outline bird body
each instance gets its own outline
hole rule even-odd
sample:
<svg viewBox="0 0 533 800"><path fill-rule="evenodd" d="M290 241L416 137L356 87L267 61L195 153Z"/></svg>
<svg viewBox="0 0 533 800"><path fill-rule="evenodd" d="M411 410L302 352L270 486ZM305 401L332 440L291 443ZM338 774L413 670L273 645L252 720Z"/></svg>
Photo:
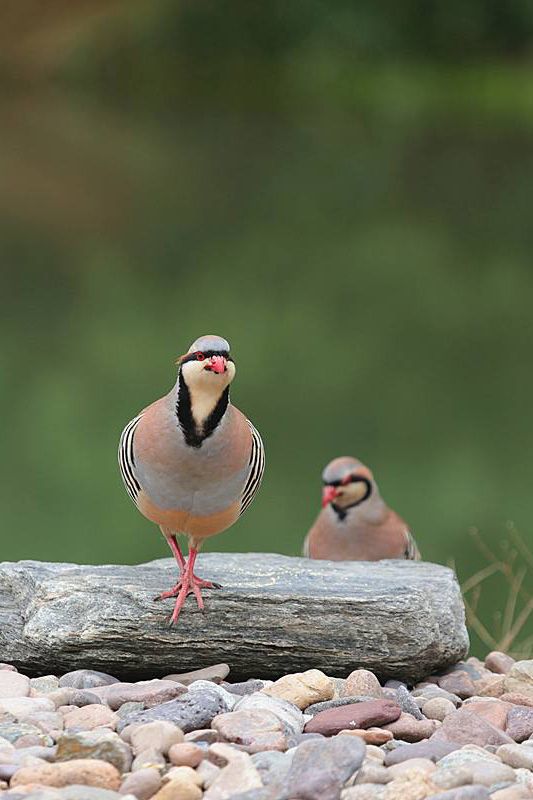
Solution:
<svg viewBox="0 0 533 800"><path fill-rule="evenodd" d="M365 560L372 561L389 558L409 559L418 560L420 556L417 546L406 522L383 501L371 472L364 464L350 457L342 457L330 462L324 471L323 508L304 541L304 554L310 558L340 561L349 560Z"/></svg>
<svg viewBox="0 0 533 800"><path fill-rule="evenodd" d="M204 539L221 532L231 526L247 508L259 487L264 469L264 452L261 438L252 424L229 400L229 385L235 373L233 361L229 355L229 343L217 336L204 336L194 342L186 355L180 359L177 383L168 394L148 406L124 428L119 445L119 464L126 489L143 515L160 526L184 575L185 560L176 541L176 534L185 534L188 538L193 563ZM174 594L162 593L166 596L177 596L185 584L183 580L176 585ZM194 590L194 579L209 584L195 577L191 569L189 592ZM181 608L182 602L175 615L176 620Z"/></svg>

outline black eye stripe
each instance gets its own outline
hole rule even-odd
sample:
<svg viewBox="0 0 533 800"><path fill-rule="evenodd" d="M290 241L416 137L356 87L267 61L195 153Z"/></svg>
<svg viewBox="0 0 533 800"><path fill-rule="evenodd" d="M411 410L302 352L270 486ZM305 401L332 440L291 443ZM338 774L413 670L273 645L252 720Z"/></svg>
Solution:
<svg viewBox="0 0 533 800"><path fill-rule="evenodd" d="M209 358L216 355L219 355L223 357L228 361L234 362L232 358L227 351L212 351L204 351L201 353L205 358ZM180 365L193 361L197 361L197 351L186 355L180 359Z"/></svg>

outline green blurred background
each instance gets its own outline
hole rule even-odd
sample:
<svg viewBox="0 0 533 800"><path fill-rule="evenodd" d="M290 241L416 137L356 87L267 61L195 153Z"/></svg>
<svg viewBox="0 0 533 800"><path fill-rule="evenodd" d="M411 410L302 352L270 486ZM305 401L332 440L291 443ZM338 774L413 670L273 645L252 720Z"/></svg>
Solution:
<svg viewBox="0 0 533 800"><path fill-rule="evenodd" d="M267 471L262 490L244 518L208 548L298 553L304 536L320 507L320 470L334 455L354 454L373 468L385 499L409 521L426 559L444 563L454 558L462 580L489 563L467 533L473 525L497 554L511 519L531 546L533 428L531 424L533 255L533 5L527 0L459 2L328 0L258 3L251 0L121 2L9 0L0 11L0 166L2 494L1 558L130 563L168 555L159 531L136 512L121 485L115 448L124 423L174 383L174 361L200 333L216 332L230 339L238 368L232 399L259 427L267 448ZM509 586L497 573L483 586L480 614L496 639ZM527 650L533 640L527 605L532 581L524 572L514 617L525 608L518 638ZM523 553L514 560L515 578L526 565ZM476 653L488 649L474 636Z"/></svg>

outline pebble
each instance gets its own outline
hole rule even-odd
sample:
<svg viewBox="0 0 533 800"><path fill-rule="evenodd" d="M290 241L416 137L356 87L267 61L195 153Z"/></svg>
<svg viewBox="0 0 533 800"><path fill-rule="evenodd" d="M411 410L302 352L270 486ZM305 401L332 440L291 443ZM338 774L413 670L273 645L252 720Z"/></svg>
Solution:
<svg viewBox="0 0 533 800"><path fill-rule="evenodd" d="M67 672L59 678L59 687L69 687L79 689L89 689L119 682L118 678L105 673L87 669L80 669L75 671Z"/></svg>
<svg viewBox="0 0 533 800"><path fill-rule="evenodd" d="M112 764L122 774L128 772L132 763L132 752L130 747L114 732L103 729L87 731L75 732L66 732L58 739L56 757L57 762L85 758L99 759Z"/></svg>
<svg viewBox="0 0 533 800"><path fill-rule="evenodd" d="M98 787L106 789L118 790L120 783L120 774L115 767L104 761L93 759L78 759L66 762L50 764L45 762L39 765L23 767L17 771L11 780L10 787L26 784L39 784L59 787L71 784L78 784Z"/></svg>
<svg viewBox="0 0 533 800"><path fill-rule="evenodd" d="M526 747L517 744L503 745L495 752L503 762L514 768L524 768L533 771L533 748L529 747Z"/></svg>
<svg viewBox="0 0 533 800"><path fill-rule="evenodd" d="M15 744L21 739L29 735L37 736L39 740L38 744L47 744L47 736L41 732L40 728L34 725L20 722L15 722L11 723L0 723L0 736L9 742Z"/></svg>
<svg viewBox="0 0 533 800"><path fill-rule="evenodd" d="M210 681L219 684L227 677L230 671L229 665L225 663L221 663L208 667L183 673L166 675L163 679L175 681L186 686L198 680Z"/></svg>
<svg viewBox="0 0 533 800"><path fill-rule="evenodd" d="M415 700L411 696L406 687L402 683L399 686L395 688L396 701L403 712L408 713L415 717L415 719L421 720L424 718L420 709Z"/></svg>
<svg viewBox="0 0 533 800"><path fill-rule="evenodd" d="M119 790L120 794L130 794L135 796L139 800L148 800L161 788L161 777L159 771L153 768L145 768L137 771L126 776L120 786Z"/></svg>
<svg viewBox="0 0 533 800"><path fill-rule="evenodd" d="M500 699L509 703L517 705L521 705L529 707L533 707L533 697L522 694L515 692L507 692L502 695Z"/></svg>
<svg viewBox="0 0 533 800"><path fill-rule="evenodd" d="M482 746L491 745L499 745L513 742L509 736L486 720L481 716L465 707L458 710L446 717L437 731L433 734L432 739L439 741L451 741L463 744L475 743Z"/></svg>
<svg viewBox="0 0 533 800"><path fill-rule="evenodd" d="M364 760L365 746L358 737L341 736L330 739L312 740L300 744L295 750L291 766L286 777L285 785L291 790L287 796L309 800L337 800L343 785L360 767Z"/></svg>
<svg viewBox="0 0 533 800"><path fill-rule="evenodd" d="M409 714L402 712L397 720L385 726L386 730L392 732L395 738L411 743L430 738L435 732L439 723L437 721L428 719L417 720Z"/></svg>
<svg viewBox="0 0 533 800"><path fill-rule="evenodd" d="M515 659L504 653L497 651L491 651L486 657L484 663L485 665L491 672L501 674L507 674L515 663Z"/></svg>
<svg viewBox="0 0 533 800"><path fill-rule="evenodd" d="M523 694L533 699L533 660L522 660L514 663L506 676L505 683L505 688L506 692L515 692Z"/></svg>
<svg viewBox="0 0 533 800"><path fill-rule="evenodd" d="M452 713L454 713L456 709L455 705L448 699L441 697L435 697L427 700L422 707L422 711L424 716L429 719L443 721L445 717Z"/></svg>
<svg viewBox="0 0 533 800"><path fill-rule="evenodd" d="M22 697L7 698L0 701L0 712L8 713L18 719L34 712L41 711L55 711L55 704L47 697ZM16 674L7 672L4 674Z"/></svg>
<svg viewBox="0 0 533 800"><path fill-rule="evenodd" d="M317 713L305 726L304 731L321 733L326 736L332 736L343 730L353 728L366 728L383 725L397 720L402 712L398 705L388 700L373 700L331 709Z"/></svg>
<svg viewBox="0 0 533 800"><path fill-rule="evenodd" d="M209 727L214 717L221 713L229 712L231 709L220 691L221 687L204 681L205 688L200 691L189 691L175 699L153 707L144 711L131 714L119 721L117 728L120 732L125 725L140 724L157 720L169 721L177 725L185 733L199 729Z"/></svg>
<svg viewBox="0 0 533 800"><path fill-rule="evenodd" d="M250 709L219 715L212 721L212 726L224 741L239 744L247 753L255 753L265 750L277 750L284 751L289 747L283 723L278 716L265 709Z"/></svg>
<svg viewBox="0 0 533 800"><path fill-rule="evenodd" d="M371 671L364 669L357 669L349 674L347 678L342 691L342 695L349 695L353 696L362 695L366 695L370 697L383 698L383 693L382 688L376 676Z"/></svg>
<svg viewBox="0 0 533 800"><path fill-rule="evenodd" d="M432 684L421 688L416 689L411 692L411 696L414 698L422 698L422 705L427 700L436 697L442 697L451 701L456 707L461 705L462 701L458 696L441 688L436 685Z"/></svg>
<svg viewBox="0 0 533 800"><path fill-rule="evenodd" d="M496 699L481 699L472 698L472 700L467 702L463 705L463 709L467 709L479 715L496 727L501 730L505 730L509 711L512 707L511 705Z"/></svg>
<svg viewBox="0 0 533 800"><path fill-rule="evenodd" d="M203 759L206 751L196 744L189 742L181 742L171 745L168 751L168 756L171 763L177 766L189 766L193 768L197 767Z"/></svg>
<svg viewBox="0 0 533 800"><path fill-rule="evenodd" d="M283 785L287 774L291 766L294 753L284 753L277 751L266 751L252 755L252 762L258 771L264 786L274 785Z"/></svg>
<svg viewBox="0 0 533 800"><path fill-rule="evenodd" d="M436 769L435 763L432 760L424 758L416 758L390 766L387 771L391 778L395 778L410 771L415 771L428 774L433 773Z"/></svg>
<svg viewBox="0 0 533 800"><path fill-rule="evenodd" d="M479 696L500 697L505 691L505 676L493 674L479 681L475 681L475 695Z"/></svg>
<svg viewBox="0 0 533 800"><path fill-rule="evenodd" d="M333 681L318 669L312 669L304 672L286 675L276 681L270 686L261 690L264 694L291 702L302 710L315 703L332 699L335 687Z"/></svg>
<svg viewBox="0 0 533 800"><path fill-rule="evenodd" d="M466 786L431 795L432 800L489 800L490 795L486 787L478 785L476 786Z"/></svg>
<svg viewBox="0 0 533 800"><path fill-rule="evenodd" d="M66 730L73 728L81 730L91 730L98 727L107 727L113 729L115 728L119 719L115 713L105 705L99 704L92 704L81 707L75 707L64 715L64 726Z"/></svg>
<svg viewBox="0 0 533 800"><path fill-rule="evenodd" d="M59 679L53 675L39 677L30 679L30 695L34 696L42 694L47 694L58 689L59 687Z"/></svg>
<svg viewBox="0 0 533 800"><path fill-rule="evenodd" d="M166 767L166 762L165 758L159 750L155 748L149 748L137 754L133 760L131 767L131 772L134 772L148 768L155 768L162 772Z"/></svg>
<svg viewBox="0 0 533 800"><path fill-rule="evenodd" d="M166 757L171 747L182 743L184 738L183 731L176 725L170 722L161 720L157 720L152 722L135 726L129 731L129 735L126 738L131 744L134 754L138 755L150 748L154 749Z"/></svg>
<svg viewBox="0 0 533 800"><path fill-rule="evenodd" d="M30 692L30 679L20 673L7 670L0 670L0 701L11 698L27 697Z"/></svg>
<svg viewBox="0 0 533 800"><path fill-rule="evenodd" d="M208 789L220 772L220 768L205 758L195 770L202 780L203 789Z"/></svg>
<svg viewBox="0 0 533 800"><path fill-rule="evenodd" d="M359 736L366 744L381 745L393 739L393 733L384 729L376 727L374 727L367 729L349 729L340 731L338 735L352 735Z"/></svg>
<svg viewBox="0 0 533 800"><path fill-rule="evenodd" d="M295 736L301 733L304 728L305 720L306 719L300 709L290 702L285 700L269 696L260 691L252 695L248 695L241 699L235 707L235 711L252 710L266 710L272 713L280 719L289 733Z"/></svg>
<svg viewBox="0 0 533 800"><path fill-rule="evenodd" d="M491 800L531 800L533 795L526 787L519 785L515 785L510 787L491 792Z"/></svg>
<svg viewBox="0 0 533 800"><path fill-rule="evenodd" d="M469 769L461 766L455 766L441 767L440 764L432 776L432 783L442 791L466 785L472 784L472 775Z"/></svg>
<svg viewBox="0 0 533 800"><path fill-rule="evenodd" d="M506 733L516 742L520 743L533 736L533 708L522 706L514 706L510 708L507 716Z"/></svg>
<svg viewBox="0 0 533 800"><path fill-rule="evenodd" d="M188 766L172 766L167 772L163 778L163 782L172 781L178 779L193 783L199 787L202 783L202 779L199 777L194 769Z"/></svg>
<svg viewBox="0 0 533 800"><path fill-rule="evenodd" d="M387 752L385 756L385 765L388 766L413 758L427 758L437 762L450 753L455 751L462 746L452 742L439 741L429 740L411 744L404 744L391 751Z"/></svg>
<svg viewBox="0 0 533 800"><path fill-rule="evenodd" d="M475 695L475 687L472 679L466 672L460 671L456 671L443 676L438 679L438 686L448 692L454 694L460 698L465 699L474 695Z"/></svg>
<svg viewBox="0 0 533 800"><path fill-rule="evenodd" d="M321 711L361 702L369 701L376 698L366 695L360 695L350 696L352 695L342 697L334 698L330 700L316 703L306 707L305 712L307 714L313 715Z"/></svg>
<svg viewBox="0 0 533 800"><path fill-rule="evenodd" d="M171 780L167 783L153 796L154 800L200 800L202 797L202 790L194 783L184 778L180 777Z"/></svg>
<svg viewBox="0 0 533 800"><path fill-rule="evenodd" d="M222 767L203 795L204 800L226 800L233 795L241 794L247 791L263 787L260 775L252 760L248 754L243 752L236 752L226 765Z"/></svg>
<svg viewBox="0 0 533 800"><path fill-rule="evenodd" d="M356 785L365 784L385 784L392 780L392 776L390 770L385 767L381 764L377 763L375 759L366 759L362 766L356 773L355 782Z"/></svg>
<svg viewBox="0 0 533 800"><path fill-rule="evenodd" d="M124 703L133 702L143 703L145 708L150 708L171 700L183 694L187 691L185 686L172 680L165 680L155 679L133 683L124 683L120 682L94 688L93 692L113 710L118 710Z"/></svg>
<svg viewBox="0 0 533 800"><path fill-rule="evenodd" d="M248 679L250 680L236 683L230 683L222 682L221 686L231 693L241 696L252 694L265 688L265 682L257 679Z"/></svg>

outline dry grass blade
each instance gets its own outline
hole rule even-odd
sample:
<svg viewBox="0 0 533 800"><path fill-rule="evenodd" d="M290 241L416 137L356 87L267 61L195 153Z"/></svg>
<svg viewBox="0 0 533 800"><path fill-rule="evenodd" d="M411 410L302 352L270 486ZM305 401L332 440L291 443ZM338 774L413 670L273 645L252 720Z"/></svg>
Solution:
<svg viewBox="0 0 533 800"><path fill-rule="evenodd" d="M488 546L477 529L471 529L470 534L480 552L489 563L480 569L462 583L461 587L465 604L468 625L471 629L488 648L510 653L517 658L527 658L533 651L533 636L525 635L520 642L519 637L525 633L524 629L533 612L533 596L523 587L528 585L528 568L533 566L533 555L514 526L508 525L509 539L503 541L499 548L501 553L500 557ZM485 588L488 581L491 592L497 587L498 581L503 582L508 586L503 612L497 610L490 624L482 618L480 607L480 598L485 595Z"/></svg>

